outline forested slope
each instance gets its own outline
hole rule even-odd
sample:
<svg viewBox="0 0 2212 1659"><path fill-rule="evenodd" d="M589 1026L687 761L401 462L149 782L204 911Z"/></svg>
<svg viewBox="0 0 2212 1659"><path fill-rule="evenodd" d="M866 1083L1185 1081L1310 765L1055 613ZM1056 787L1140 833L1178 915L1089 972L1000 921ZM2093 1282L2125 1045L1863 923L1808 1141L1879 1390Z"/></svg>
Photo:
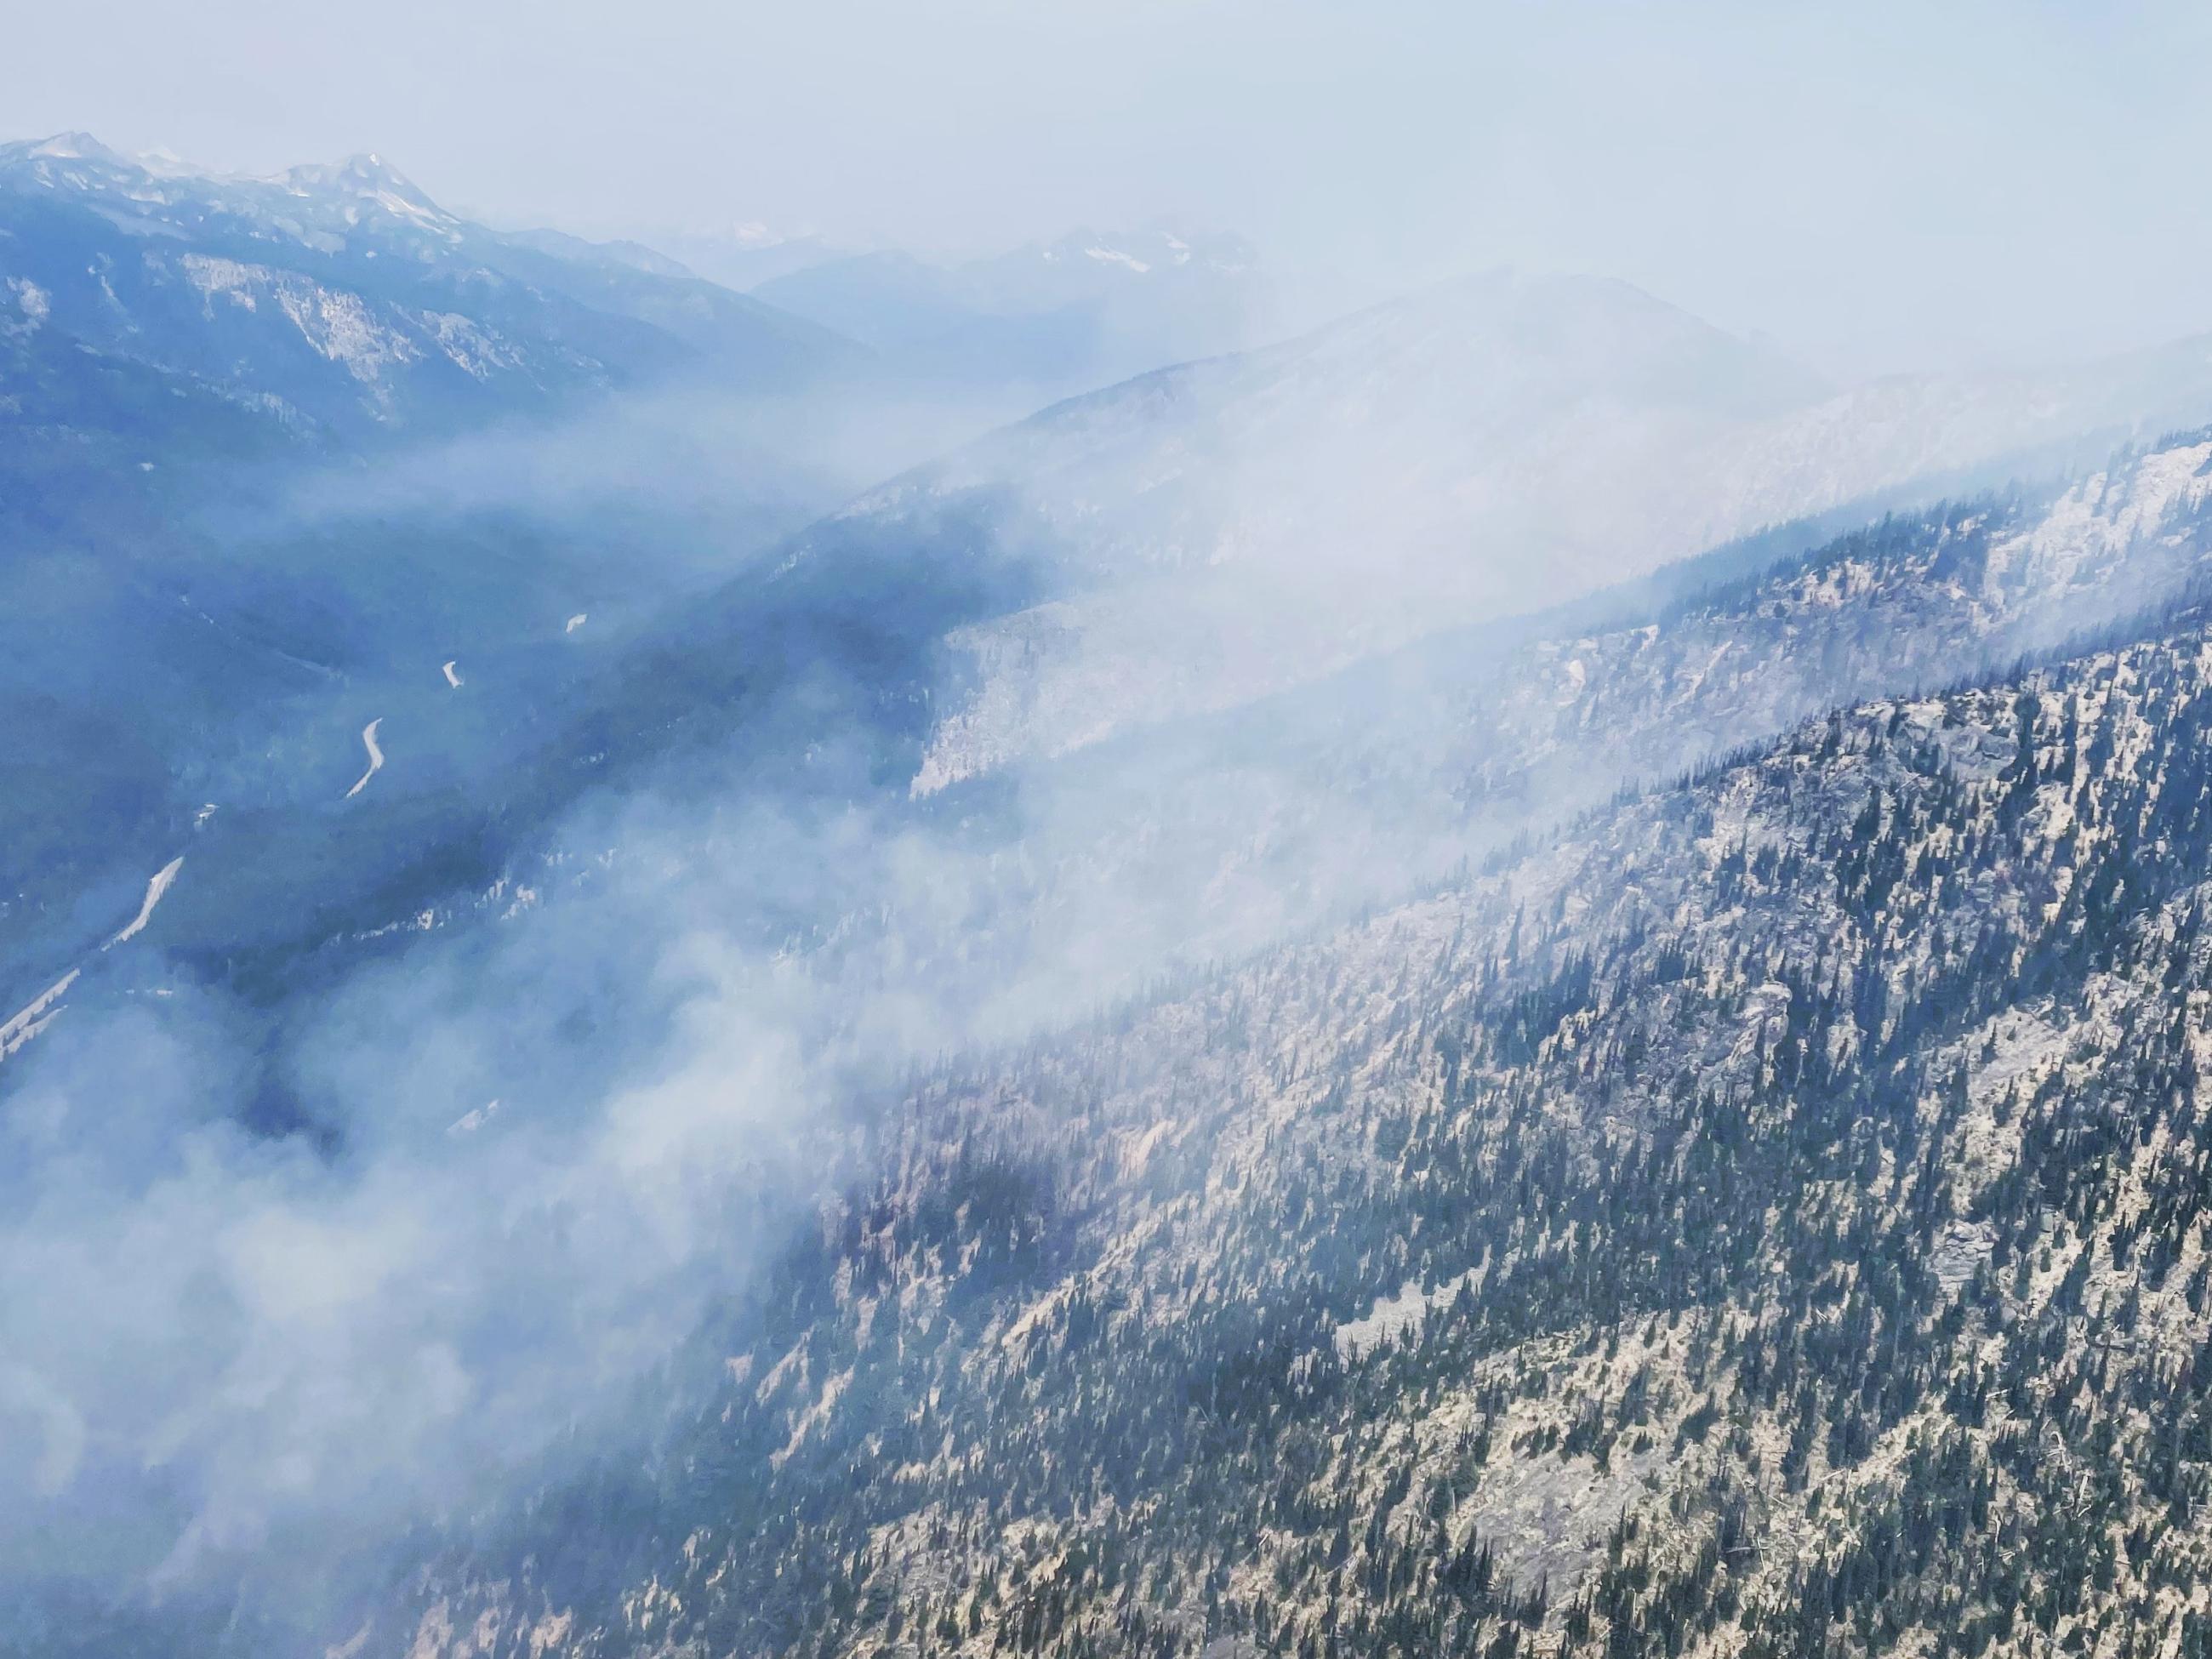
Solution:
<svg viewBox="0 0 2212 1659"><path fill-rule="evenodd" d="M885 1118L858 1182L722 1334L717 1394L646 1474L610 1474L422 1579L410 1635L428 1652L1418 1653L1550 1646L1589 1652L2197 1651L2206 1638L2204 1486L2212 1472L2204 1206L2212 1125L2197 1077L2212 1000L2212 707L2204 616L2183 609L2129 644L1993 685L1840 712L1675 787L1625 801L1499 868L1372 920L1126 1009L1073 1037L932 1077Z"/></svg>

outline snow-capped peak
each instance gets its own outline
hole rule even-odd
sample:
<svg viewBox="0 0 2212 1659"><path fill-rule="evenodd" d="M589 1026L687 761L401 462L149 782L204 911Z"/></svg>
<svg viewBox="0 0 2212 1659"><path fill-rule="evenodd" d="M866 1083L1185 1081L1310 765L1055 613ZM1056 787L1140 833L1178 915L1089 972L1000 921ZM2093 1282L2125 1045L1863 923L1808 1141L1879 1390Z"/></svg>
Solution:
<svg viewBox="0 0 2212 1659"><path fill-rule="evenodd" d="M29 183L94 193L122 187L140 213L156 203L175 207L191 206L256 222L273 214L282 222L297 222L304 206L310 218L328 219L331 228L349 228L377 215L452 238L460 222L377 154L361 154L334 162L299 166L273 175L256 176L216 171L187 162L163 149L140 155L122 153L82 132L67 132L43 139L0 145L0 168L17 169Z"/></svg>
<svg viewBox="0 0 2212 1659"><path fill-rule="evenodd" d="M94 161L118 165L129 164L129 159L81 131L61 133L40 141L33 141L21 147L22 154L38 159Z"/></svg>
<svg viewBox="0 0 2212 1659"><path fill-rule="evenodd" d="M42 182L110 181L118 174L161 172L160 158L133 155L118 150L81 131L69 131L41 138L0 143L0 167L23 169Z"/></svg>
<svg viewBox="0 0 2212 1659"><path fill-rule="evenodd" d="M362 198L400 216L441 223L454 222L453 216L441 208L417 186L375 153L363 153L331 163L306 164L292 167L270 180L298 196L338 194Z"/></svg>

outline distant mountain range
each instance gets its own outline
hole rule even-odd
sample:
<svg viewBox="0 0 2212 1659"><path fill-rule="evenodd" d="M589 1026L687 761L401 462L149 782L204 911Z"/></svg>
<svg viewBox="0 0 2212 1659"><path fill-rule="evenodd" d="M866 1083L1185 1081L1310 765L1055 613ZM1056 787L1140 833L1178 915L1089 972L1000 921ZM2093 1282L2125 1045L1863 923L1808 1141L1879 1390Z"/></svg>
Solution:
<svg viewBox="0 0 2212 1659"><path fill-rule="evenodd" d="M512 414L544 412L566 398L690 374L785 390L847 362L851 349L830 333L666 265L649 270L580 244L495 234L449 214L374 155L258 179L213 176L158 160L124 156L81 135L0 147L0 281L15 312L3 345L19 364L46 360L66 343L118 386L104 420L119 432L195 404L222 403L234 424L358 438L384 428L448 430ZM38 376L50 389L9 410L11 422L38 428L68 422L67 388ZM125 381L161 387L125 402Z"/></svg>
<svg viewBox="0 0 2212 1659"><path fill-rule="evenodd" d="M809 228L786 232L757 222L745 222L725 228L659 228L640 236L662 256L674 257L690 270L738 290L749 291L767 282L811 266L848 257L859 251ZM637 241L615 244L634 247Z"/></svg>
<svg viewBox="0 0 2212 1659"><path fill-rule="evenodd" d="M954 386L1013 382L1030 386L1040 400L1113 382L1152 367L1247 347L1267 337L1273 322L1273 302L1256 252L1240 238L1156 228L1118 235L1079 231L994 257L945 267L896 252L862 253L815 263L758 284L755 296L870 344L919 377Z"/></svg>
<svg viewBox="0 0 2212 1659"><path fill-rule="evenodd" d="M1045 401L1174 362L1255 343L1269 322L1256 255L1234 236L1079 233L953 268L938 268L898 252L842 253L817 240L762 242L750 268L710 258L714 281L670 253L633 242L596 243L550 230L496 233L447 211L386 161L368 155L260 179L210 174L165 156L126 156L81 133L0 146L0 318L14 398L8 416L25 428L171 431L234 447L269 427L301 435L440 430L552 408L574 397L691 379L767 395L844 375L907 397L920 388ZM92 357L65 376L51 365L64 348Z"/></svg>

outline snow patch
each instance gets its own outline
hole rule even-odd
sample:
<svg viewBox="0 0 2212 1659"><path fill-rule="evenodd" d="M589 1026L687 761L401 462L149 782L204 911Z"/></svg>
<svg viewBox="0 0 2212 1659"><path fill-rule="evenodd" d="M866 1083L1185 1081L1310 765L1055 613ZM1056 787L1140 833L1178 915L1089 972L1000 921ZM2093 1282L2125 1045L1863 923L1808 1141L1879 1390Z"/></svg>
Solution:
<svg viewBox="0 0 2212 1659"><path fill-rule="evenodd" d="M49 1024L59 1010L54 1006L80 976L80 970L74 969L3 1024L0 1024L0 1060L14 1054Z"/></svg>
<svg viewBox="0 0 2212 1659"><path fill-rule="evenodd" d="M110 949L135 937L146 927L155 908L174 882L185 860L179 854L150 878L140 909L133 920L109 939L102 949Z"/></svg>
<svg viewBox="0 0 2212 1659"><path fill-rule="evenodd" d="M500 1099L494 1098L481 1108L472 1109L447 1127L447 1135L456 1137L476 1131L497 1113L501 1104Z"/></svg>
<svg viewBox="0 0 2212 1659"><path fill-rule="evenodd" d="M377 734L381 720L381 717L369 722L361 735L368 757L368 769L346 793L346 798L350 799L358 794L368 781L383 765L385 757L378 742Z"/></svg>
<svg viewBox="0 0 2212 1659"><path fill-rule="evenodd" d="M1098 262L1119 264L1139 274L1147 273L1151 268L1149 264L1120 250L1095 246L1085 250L1086 257Z"/></svg>

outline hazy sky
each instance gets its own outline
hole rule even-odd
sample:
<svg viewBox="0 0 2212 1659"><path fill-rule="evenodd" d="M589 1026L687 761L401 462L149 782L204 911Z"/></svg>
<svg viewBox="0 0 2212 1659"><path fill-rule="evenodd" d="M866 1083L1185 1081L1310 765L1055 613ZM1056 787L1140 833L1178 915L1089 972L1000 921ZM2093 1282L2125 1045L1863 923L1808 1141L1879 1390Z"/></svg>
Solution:
<svg viewBox="0 0 2212 1659"><path fill-rule="evenodd" d="M2200 80L2212 53L2212 9L2196 4L1465 4L1300 0L781 0L772 5L690 0L78 0L16 10L0 64L0 110L21 136L79 127L127 149L165 145L198 161L258 170L373 148L450 204L498 218L610 233L767 221L940 250L981 249L1085 223L1105 227L1170 214L1249 234L1273 264L1346 299L1497 262L1617 273L1733 328L1765 330L1833 369L2078 355L2212 327L2212 223L2203 171L2212 127Z"/></svg>

